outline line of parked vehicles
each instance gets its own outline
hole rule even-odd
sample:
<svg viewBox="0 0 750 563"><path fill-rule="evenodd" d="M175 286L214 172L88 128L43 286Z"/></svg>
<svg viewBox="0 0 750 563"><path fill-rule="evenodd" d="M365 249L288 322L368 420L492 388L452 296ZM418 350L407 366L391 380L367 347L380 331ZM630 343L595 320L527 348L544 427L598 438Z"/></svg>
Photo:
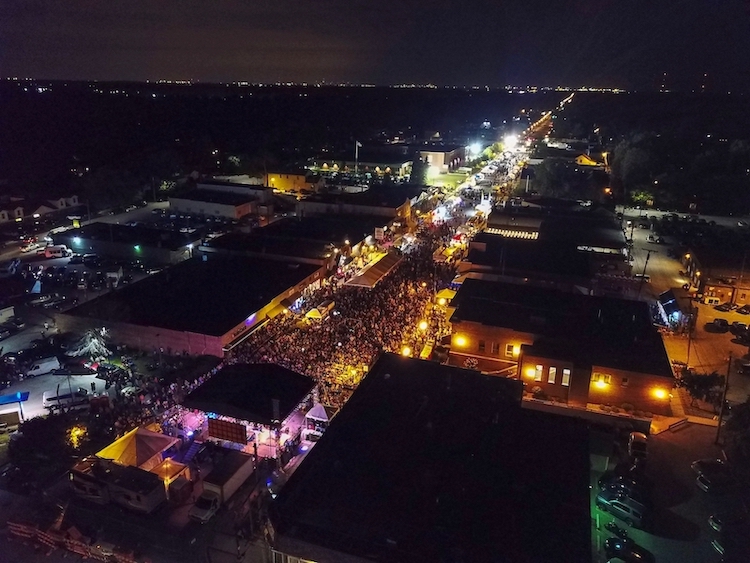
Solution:
<svg viewBox="0 0 750 563"><path fill-rule="evenodd" d="M606 539L604 543L605 554L610 561L635 562L654 561L653 554L636 544L629 536L627 526L648 530L653 523L653 507L651 503L649 482L643 471L648 452L648 437L639 432L631 432L628 439L629 463L618 470L605 472L598 481L599 490L595 500L596 507L624 523L626 527L622 527L614 520L605 524L604 528L615 536ZM695 484L697 489L708 495L715 496L725 495L726 508L711 515L708 519L708 526L718 534L711 544L715 551L721 555L723 562L750 561L750 511L738 494L739 484L730 465L722 459L701 459L693 462L691 468L695 474Z"/></svg>

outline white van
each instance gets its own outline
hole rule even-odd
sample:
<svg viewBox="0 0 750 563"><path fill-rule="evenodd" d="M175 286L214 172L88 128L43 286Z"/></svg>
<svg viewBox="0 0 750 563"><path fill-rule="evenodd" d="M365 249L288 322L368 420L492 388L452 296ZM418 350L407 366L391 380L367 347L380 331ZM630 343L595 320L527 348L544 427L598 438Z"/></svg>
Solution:
<svg viewBox="0 0 750 563"><path fill-rule="evenodd" d="M44 249L45 258L57 258L70 256L73 253L67 247L66 245L52 245L48 246Z"/></svg>
<svg viewBox="0 0 750 563"><path fill-rule="evenodd" d="M26 373L26 377L32 377L49 373L62 367L57 357L49 357L34 361Z"/></svg>
<svg viewBox="0 0 750 563"><path fill-rule="evenodd" d="M73 390L72 395L70 389L67 388L44 392L43 397L43 407L51 411L55 409L86 406L89 404L88 391L81 387Z"/></svg>

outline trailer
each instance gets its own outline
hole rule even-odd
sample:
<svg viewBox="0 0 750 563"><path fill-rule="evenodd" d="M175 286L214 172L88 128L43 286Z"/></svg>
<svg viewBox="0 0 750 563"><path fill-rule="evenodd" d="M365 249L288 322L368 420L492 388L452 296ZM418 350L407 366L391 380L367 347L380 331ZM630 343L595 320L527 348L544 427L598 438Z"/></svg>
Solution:
<svg viewBox="0 0 750 563"><path fill-rule="evenodd" d="M189 512L189 518L204 523L211 519L221 506L226 503L251 476L255 468L254 460L252 456L236 450L224 450L223 457L203 481L203 492Z"/></svg>

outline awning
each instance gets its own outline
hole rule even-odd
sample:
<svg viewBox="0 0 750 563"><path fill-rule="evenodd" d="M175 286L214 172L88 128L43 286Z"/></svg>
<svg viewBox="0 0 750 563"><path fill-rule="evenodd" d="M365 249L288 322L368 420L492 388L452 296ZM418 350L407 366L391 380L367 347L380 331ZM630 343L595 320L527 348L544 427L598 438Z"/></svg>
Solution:
<svg viewBox="0 0 750 563"><path fill-rule="evenodd" d="M179 441L178 439L148 430L144 428L136 428L97 453L96 456L103 459L109 459L121 465L138 467L147 470L157 466L162 462L161 454Z"/></svg>
<svg viewBox="0 0 750 563"><path fill-rule="evenodd" d="M346 285L369 288L372 288L399 263L403 259L400 255L394 252L390 252L382 257L381 259L365 268L356 276L347 282Z"/></svg>
<svg viewBox="0 0 750 563"><path fill-rule="evenodd" d="M454 298L456 294L456 291L449 288L444 288L437 293L436 297L439 299L443 299L450 300Z"/></svg>
<svg viewBox="0 0 750 563"><path fill-rule="evenodd" d="M309 319L315 319L317 320L322 318L322 314L320 312L317 308L313 308L305 314L305 317Z"/></svg>
<svg viewBox="0 0 750 563"><path fill-rule="evenodd" d="M318 403L309 410L305 417L315 420L324 421L328 421L329 419L328 415L325 409L322 405Z"/></svg>

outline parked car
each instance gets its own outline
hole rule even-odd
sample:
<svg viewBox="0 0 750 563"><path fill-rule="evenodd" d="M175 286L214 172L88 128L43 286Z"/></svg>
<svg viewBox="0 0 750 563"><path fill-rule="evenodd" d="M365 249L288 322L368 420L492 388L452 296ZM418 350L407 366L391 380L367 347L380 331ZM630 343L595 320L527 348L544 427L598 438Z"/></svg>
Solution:
<svg viewBox="0 0 750 563"><path fill-rule="evenodd" d="M632 432L629 434L628 445L628 452L631 458L638 459L645 459L647 456L648 438L644 433L638 432Z"/></svg>
<svg viewBox="0 0 750 563"><path fill-rule="evenodd" d="M750 315L750 305L742 305L735 311L738 313L744 315Z"/></svg>
<svg viewBox="0 0 750 563"><path fill-rule="evenodd" d="M706 458L704 459L697 460L691 463L691 469L698 475L704 475L702 474L712 475L718 473L729 472L729 468L725 461L717 458Z"/></svg>
<svg viewBox="0 0 750 563"><path fill-rule="evenodd" d="M715 306L714 309L721 312L727 312L731 311L731 304L729 303L722 303L720 304Z"/></svg>
<svg viewBox="0 0 750 563"><path fill-rule="evenodd" d="M716 513L710 516L708 520L710 527L717 532L728 531L746 526L750 519L748 512L747 507L743 505L739 505L733 509Z"/></svg>
<svg viewBox="0 0 750 563"><path fill-rule="evenodd" d="M727 320L722 318L715 318L713 321L706 323L705 328L706 332L723 333L729 332L729 324Z"/></svg>
<svg viewBox="0 0 750 563"><path fill-rule="evenodd" d="M628 563L644 563L654 561L654 556L649 552L637 544L630 538L619 538L611 537L604 540L604 545L605 555L609 558L617 558Z"/></svg>
<svg viewBox="0 0 750 563"><path fill-rule="evenodd" d="M604 512L608 512L620 519L630 526L639 527L645 527L648 510L646 506L635 500L618 494L612 491L600 491L597 495L595 500L596 506Z"/></svg>
<svg viewBox="0 0 750 563"><path fill-rule="evenodd" d="M730 332L737 336L743 335L747 333L748 325L744 322L734 321L730 327Z"/></svg>
<svg viewBox="0 0 750 563"><path fill-rule="evenodd" d="M717 473L712 475L702 474L696 478L696 484L699 489L707 493L714 494L724 494L732 490L736 487L736 482L732 476L728 473Z"/></svg>
<svg viewBox="0 0 750 563"><path fill-rule="evenodd" d="M0 328L0 340L6 339L6 338L10 337L12 333L9 329L5 328Z"/></svg>
<svg viewBox="0 0 750 563"><path fill-rule="evenodd" d="M605 473L598 481L600 490L613 492L619 495L629 497L645 505L647 504L647 496L645 488L641 483L629 475L618 475L611 473Z"/></svg>

